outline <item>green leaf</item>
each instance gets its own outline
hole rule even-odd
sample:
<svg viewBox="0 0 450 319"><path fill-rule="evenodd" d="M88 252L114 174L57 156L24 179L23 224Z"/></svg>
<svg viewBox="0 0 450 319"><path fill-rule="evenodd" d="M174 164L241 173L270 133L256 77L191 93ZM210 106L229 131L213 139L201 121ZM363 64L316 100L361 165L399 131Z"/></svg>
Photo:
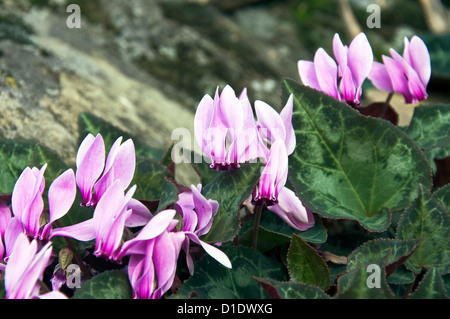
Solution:
<svg viewBox="0 0 450 319"><path fill-rule="evenodd" d="M418 143L422 149L428 150L434 148L444 146L450 143L450 136L448 133L450 130L450 104L440 104L438 105L420 105L414 109L413 115L409 125L406 130L406 133Z"/></svg>
<svg viewBox="0 0 450 319"><path fill-rule="evenodd" d="M403 262L414 252L421 243L422 239L409 239L405 240L393 239L378 239L374 240L368 241L351 253L348 258L347 270L350 271L357 268L361 265L365 265L371 261L388 257L387 266L391 265L400 261ZM401 265L398 264L396 268L397 268Z"/></svg>
<svg viewBox="0 0 450 319"><path fill-rule="evenodd" d="M298 236L294 234L292 237L287 260L288 268L291 281L300 282L317 286L324 290L328 290L330 283L330 272L325 261L320 256L316 250L310 246Z"/></svg>
<svg viewBox="0 0 450 319"><path fill-rule="evenodd" d="M314 216L315 220L315 225L311 228L305 231L300 231L291 227L287 224L275 214L267 209L263 209L258 236L258 250L262 252L266 252L274 248L283 244L288 244L291 240L292 235L295 234L307 242L316 243L324 243L327 238L327 231L320 218ZM251 238L253 230L253 219L252 219L242 227L239 239L240 244L251 246Z"/></svg>
<svg viewBox="0 0 450 319"><path fill-rule="evenodd" d="M31 158L36 142L29 140L14 140L4 139L0 141L0 194L11 194L15 184L23 170L31 165Z"/></svg>
<svg viewBox="0 0 450 319"><path fill-rule="evenodd" d="M444 186L437 190L433 193L433 197L437 200L446 208L447 212L450 212L450 184L448 184Z"/></svg>
<svg viewBox="0 0 450 319"><path fill-rule="evenodd" d="M205 198L218 201L219 205L218 211L214 219L211 229L201 240L211 242L224 242L232 240L239 231L239 223L238 214L241 203L250 196L254 187L260 176L261 164L253 164L248 163L242 164L240 168L232 171L227 171L219 172L215 178L209 183L202 188L202 193Z"/></svg>
<svg viewBox="0 0 450 319"><path fill-rule="evenodd" d="M36 167L40 168L47 162L47 167L44 174L45 183L45 187L44 198L47 199L48 189L52 182L61 174L70 168L62 159L56 152L40 144L36 144L31 155L30 161L30 165Z"/></svg>
<svg viewBox="0 0 450 319"><path fill-rule="evenodd" d="M6 297L6 292L4 283L4 279L2 278L0 278L0 299L5 299Z"/></svg>
<svg viewBox="0 0 450 319"><path fill-rule="evenodd" d="M134 197L135 198L143 200L156 200L160 197L164 180L171 175L167 168L154 159L145 157L136 157L136 166L135 173L130 185L136 185L137 187Z"/></svg>
<svg viewBox="0 0 450 319"><path fill-rule="evenodd" d="M290 281L286 282L282 282L274 280L270 278L256 278L259 284L265 289L269 296L273 299L331 299L326 293L316 286L295 282Z"/></svg>
<svg viewBox="0 0 450 319"><path fill-rule="evenodd" d="M424 34L424 41L425 41L430 54L431 65L433 66L433 75L445 79L450 79L450 35L447 33L440 35L430 34Z"/></svg>
<svg viewBox="0 0 450 319"><path fill-rule="evenodd" d="M374 260L366 265L362 265L359 267L350 271L339 277L337 282L338 292L335 297L337 299L392 299L394 296L386 281L386 275L384 267L383 267L385 259L381 259L377 260ZM377 270L373 270L368 267L371 264L379 266L379 274ZM379 286L369 286L369 281L372 285L375 282L379 283Z"/></svg>
<svg viewBox="0 0 450 319"><path fill-rule="evenodd" d="M394 273L387 278L387 282L390 284L400 285L413 283L415 281L416 277L414 273L406 269L405 265L401 265Z"/></svg>
<svg viewBox="0 0 450 319"><path fill-rule="evenodd" d="M162 188L158 205L156 212L159 212L165 209L169 206L176 202L178 199L178 194L179 192L177 187L173 181L171 179L165 178L162 184Z"/></svg>
<svg viewBox="0 0 450 319"><path fill-rule="evenodd" d="M111 271L106 271L95 276L91 279L85 282L80 288L76 289L72 298L75 299L132 299L132 292L128 277L125 272L118 270L113 270Z"/></svg>
<svg viewBox="0 0 450 319"><path fill-rule="evenodd" d="M210 165L211 164L204 160L203 159L200 163L196 163L194 160L191 164L196 172L200 178L201 182L201 184L205 185L212 181L212 179L219 173L211 168ZM196 158L196 156L193 157Z"/></svg>
<svg viewBox="0 0 450 319"><path fill-rule="evenodd" d="M446 295L446 291L443 278L442 277L437 269L433 267L433 268L429 269L420 283L418 287L415 291L409 298L412 299L448 299L448 296Z"/></svg>
<svg viewBox="0 0 450 319"><path fill-rule="evenodd" d="M185 281L176 294L171 297L183 299L193 295L201 299L263 299L268 298L267 294L254 278L271 278L275 280L286 280L286 274L282 270L282 265L279 263L248 247L240 246L235 247L226 245L219 248L229 257L232 264L232 269L225 268L210 256L205 254L200 261L195 263L195 271L194 275Z"/></svg>
<svg viewBox="0 0 450 319"><path fill-rule="evenodd" d="M80 142L90 133L95 136L100 133L102 135L105 145L106 150L109 150L113 143L121 136L123 137L123 142L130 138L132 139L135 147L136 156L149 157L162 162L165 152L165 150L152 147L146 144L139 138L123 131L104 120L89 113L80 113L79 118L79 134Z"/></svg>
<svg viewBox="0 0 450 319"><path fill-rule="evenodd" d="M435 267L443 274L450 272L450 248L449 244L450 238L449 234L450 224L450 216L446 210L431 194L423 185L420 185L417 197L401 216L397 231L397 239L425 239L422 243L410 257L405 264L408 268L418 274L423 267L428 268Z"/></svg>
<svg viewBox="0 0 450 319"><path fill-rule="evenodd" d="M313 211L325 217L357 220L366 230L379 232L383 231L390 225L391 211L404 209L415 197L418 183L431 187L431 169L424 155L415 142L397 127L384 120L362 116L346 104L323 93L289 80L284 80L284 100L292 93L294 98L293 124L298 145L289 159L289 178L297 193L301 194L302 202Z"/></svg>

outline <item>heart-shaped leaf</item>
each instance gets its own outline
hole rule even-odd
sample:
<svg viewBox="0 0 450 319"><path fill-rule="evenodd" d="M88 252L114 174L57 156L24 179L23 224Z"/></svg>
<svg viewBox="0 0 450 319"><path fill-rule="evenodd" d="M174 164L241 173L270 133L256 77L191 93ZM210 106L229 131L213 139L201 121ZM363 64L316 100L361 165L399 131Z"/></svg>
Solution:
<svg viewBox="0 0 450 319"><path fill-rule="evenodd" d="M288 268L291 281L300 282L317 286L324 290L327 290L330 284L330 272L324 259L319 255L317 251L295 234L292 237L287 259L288 263Z"/></svg>
<svg viewBox="0 0 450 319"><path fill-rule="evenodd" d="M337 289L338 287L338 292L335 298L340 299L392 299L394 296L386 280L386 275L384 265L385 259L381 259L375 260L367 265L363 265L346 273L338 278Z"/></svg>
<svg viewBox="0 0 450 319"><path fill-rule="evenodd" d="M433 268L429 269L420 283L418 287L410 297L409 295L409 299L448 299L445 288L443 279L441 275L437 269L433 267Z"/></svg>
<svg viewBox="0 0 450 319"><path fill-rule="evenodd" d="M171 175L167 168L154 159L145 157L137 157L136 162L136 166L135 173L130 185L136 185L137 187L134 197L138 199L147 200L156 200L160 197L164 180Z"/></svg>
<svg viewBox="0 0 450 319"><path fill-rule="evenodd" d="M326 293L316 286L295 282L290 281L286 282L282 282L274 280L270 278L256 278L259 284L265 289L269 296L273 299L328 299L330 298Z"/></svg>
<svg viewBox="0 0 450 319"><path fill-rule="evenodd" d="M423 267L428 268L435 267L443 274L450 272L450 238L449 234L450 224L450 216L446 209L432 195L423 185L420 185L417 197L402 215L398 226L396 238L401 239L423 239L422 243L410 257L405 264L408 268L418 274Z"/></svg>
<svg viewBox="0 0 450 319"><path fill-rule="evenodd" d="M347 270L350 271L357 268L361 265L366 264L374 260L389 257L386 264L387 269L391 265L400 261L404 262L419 246L423 239L410 239L406 240L392 239L378 239L369 241L368 241L351 253L348 259ZM399 263L396 267L397 269L400 265Z"/></svg>
<svg viewBox="0 0 450 319"><path fill-rule="evenodd" d="M293 93L294 103L293 122L297 143L297 147L289 159L289 178L297 193L301 194L302 202L313 211L325 217L357 220L364 227L370 231L383 232L390 224L391 211L404 209L415 197L418 183L422 183L427 186L431 186L431 169L424 155L415 142L397 127L386 121L363 116L346 104L323 93L289 80L284 80L284 101Z"/></svg>
<svg viewBox="0 0 450 319"><path fill-rule="evenodd" d="M261 174L261 163L243 163L240 168L232 171L225 171L219 172L215 178L209 183L202 188L202 193L205 198L218 201L219 205L218 211L214 219L211 230L201 239L209 242L223 242L232 240L239 231L239 223L238 214L241 203L249 197L253 189Z"/></svg>
<svg viewBox="0 0 450 319"><path fill-rule="evenodd" d="M440 104L438 105L420 105L414 109L413 115L409 125L406 130L406 133L417 142L418 142L421 148L426 150L447 145L450 141L450 136L448 133L450 130L450 104Z"/></svg>
<svg viewBox="0 0 450 319"><path fill-rule="evenodd" d="M31 166L31 157L37 142L26 140L12 140L4 139L0 141L0 194L11 194L15 184L21 173L27 166Z"/></svg>
<svg viewBox="0 0 450 319"><path fill-rule="evenodd" d="M204 255L201 260L195 263L195 271L194 275L185 281L177 293L173 298L178 298L183 299L193 295L201 299L263 299L268 298L267 294L254 278L270 278L281 281L287 279L286 273L282 271L282 265L277 262L250 248L241 246L236 247L227 245L219 248L229 257L232 265L232 269L225 268L220 265L212 258L208 255Z"/></svg>
<svg viewBox="0 0 450 319"><path fill-rule="evenodd" d="M82 284L80 288L76 289L72 298L75 299L132 299L132 294L131 287L127 276L125 272L118 270L112 270L110 271L106 271L95 276L91 279Z"/></svg>

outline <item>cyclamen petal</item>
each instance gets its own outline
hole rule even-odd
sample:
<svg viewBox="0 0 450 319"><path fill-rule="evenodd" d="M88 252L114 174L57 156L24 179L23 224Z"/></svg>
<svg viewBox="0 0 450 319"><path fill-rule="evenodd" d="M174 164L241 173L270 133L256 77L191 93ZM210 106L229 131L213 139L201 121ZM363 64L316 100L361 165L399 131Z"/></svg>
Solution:
<svg viewBox="0 0 450 319"><path fill-rule="evenodd" d="M206 132L211 127L211 123L214 112L213 105L213 99L209 95L205 95L200 102L197 108L194 118L194 130L195 138L197 143L206 155L210 156L210 150Z"/></svg>
<svg viewBox="0 0 450 319"><path fill-rule="evenodd" d="M386 68L386 66L382 63L374 61L372 67L372 68L368 76L368 78L373 84L376 88L383 91L392 92L394 91L393 84L392 86L391 78Z"/></svg>
<svg viewBox="0 0 450 319"><path fill-rule="evenodd" d="M128 209L132 209L132 214L128 217L125 223L126 228L127 227L135 227L144 226L152 217L152 215L148 208L138 200L137 200L133 198L128 202Z"/></svg>
<svg viewBox="0 0 450 319"><path fill-rule="evenodd" d="M312 227L315 222L313 217L310 211L305 208L300 200L293 191L285 187L283 187L280 191L278 198L278 203L268 207L268 209L276 214L281 218L291 227L303 231L308 229Z"/></svg>
<svg viewBox="0 0 450 319"><path fill-rule="evenodd" d="M134 175L136 163L135 150L133 141L130 138L121 145L122 137L119 137L115 142L111 148L107 158L103 175L94 185L95 195L97 199L100 199L113 182L119 180L125 190L132 181Z"/></svg>
<svg viewBox="0 0 450 319"><path fill-rule="evenodd" d="M190 239L198 244L200 244L205 251L206 252L220 263L227 268L232 269L232 264L227 255L219 249L207 243L200 240L197 236L197 235L190 233L185 234L190 237Z"/></svg>
<svg viewBox="0 0 450 319"><path fill-rule="evenodd" d="M271 147L269 157L266 163L259 181L256 191L255 201L268 201L269 203L276 202L278 197L279 192L286 182L288 169L288 158L283 140L277 139Z"/></svg>
<svg viewBox="0 0 450 319"><path fill-rule="evenodd" d="M94 138L92 134L88 134L80 145L77 155L76 162L77 166L76 175L76 181L83 198L83 204L89 206L93 205L92 194L93 186L102 173L105 165L105 148L102 136L99 134Z"/></svg>
<svg viewBox="0 0 450 319"><path fill-rule="evenodd" d="M351 101L357 103L355 104L359 104L359 100L360 96L357 95L357 89L353 80L352 74L350 68L346 67L343 73L343 75L340 84L340 90L342 97L343 101Z"/></svg>
<svg viewBox="0 0 450 319"><path fill-rule="evenodd" d="M383 56L384 68L374 61L374 67L370 73L369 78L378 89L390 92L396 92L402 94L405 99L405 103L416 103L427 98L428 96L426 89L431 76L431 68L429 52L424 42L415 35L410 42L405 36L404 43L403 57L393 49L389 50L391 57Z"/></svg>
<svg viewBox="0 0 450 319"><path fill-rule="evenodd" d="M356 94L360 95L360 89L364 81L369 74L372 67L373 59L373 54L372 49L366 36L364 33L359 33L352 41L349 46L348 51L348 66L351 72L356 88Z"/></svg>
<svg viewBox="0 0 450 319"><path fill-rule="evenodd" d="M74 225L58 228L54 229L51 233L50 239L59 236L73 238L80 241L89 241L94 239L96 235L95 228L94 219L89 219Z"/></svg>
<svg viewBox="0 0 450 319"><path fill-rule="evenodd" d="M333 38L333 53L335 57L338 64L338 76L342 77L344 73L344 71L347 67L348 59L348 47L343 45L343 44L338 33L336 33Z"/></svg>
<svg viewBox="0 0 450 319"><path fill-rule="evenodd" d="M334 60L327 54L323 48L319 48L316 52L314 58L314 63L316 74L321 90L325 93L335 98L336 99L340 100L340 96L337 85L337 77L338 69L336 64Z"/></svg>
<svg viewBox="0 0 450 319"><path fill-rule="evenodd" d="M430 79L431 75L431 67L430 56L426 45L423 40L416 36L413 36L410 41L408 46L408 40L405 36L405 48L404 57L417 73L420 79L423 86L426 87ZM409 62L407 58L407 57L409 57Z"/></svg>
<svg viewBox="0 0 450 319"><path fill-rule="evenodd" d="M298 61L298 69L301 80L304 85L315 89L321 91L321 88L318 81L314 64L314 62L310 61L309 61L302 60Z"/></svg>
<svg viewBox="0 0 450 319"><path fill-rule="evenodd" d="M259 131L262 137L268 139L272 143L276 140L280 139L284 141L286 138L286 131L285 126L281 117L270 105L263 101L258 100L254 102L259 127Z"/></svg>
<svg viewBox="0 0 450 319"><path fill-rule="evenodd" d="M21 233L17 238L15 245L7 264L5 268L5 281L6 299L26 299L34 296L32 294L37 292L36 288L37 280L42 278L44 270L48 265L52 251L51 242L48 243L37 252L37 243L34 239L31 244L25 234Z"/></svg>
<svg viewBox="0 0 450 319"><path fill-rule="evenodd" d="M286 151L288 155L292 154L295 149L296 145L296 139L294 129L292 124L293 104L293 94L291 94L288 99L285 106L284 107L280 112L280 116L284 124L286 136L285 140L286 150Z"/></svg>
<svg viewBox="0 0 450 319"><path fill-rule="evenodd" d="M72 169L68 169L54 180L50 186L48 191L49 213L50 217L49 224L50 224L62 217L68 212L72 205L75 199L76 195L76 186L75 175Z"/></svg>

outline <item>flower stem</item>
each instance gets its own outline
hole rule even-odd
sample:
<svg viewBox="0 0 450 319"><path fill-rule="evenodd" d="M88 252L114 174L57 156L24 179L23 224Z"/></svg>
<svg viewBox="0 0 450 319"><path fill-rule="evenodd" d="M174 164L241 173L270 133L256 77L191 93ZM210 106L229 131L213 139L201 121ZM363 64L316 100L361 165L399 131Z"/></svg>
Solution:
<svg viewBox="0 0 450 319"><path fill-rule="evenodd" d="M380 117L383 118L386 113L387 110L389 106L391 100L394 94L393 92L390 92L386 99L386 101L384 102Z"/></svg>
<svg viewBox="0 0 450 319"><path fill-rule="evenodd" d="M263 205L258 204L258 205L255 206L255 216L252 235L252 248L256 250L257 248L258 234L262 210Z"/></svg>

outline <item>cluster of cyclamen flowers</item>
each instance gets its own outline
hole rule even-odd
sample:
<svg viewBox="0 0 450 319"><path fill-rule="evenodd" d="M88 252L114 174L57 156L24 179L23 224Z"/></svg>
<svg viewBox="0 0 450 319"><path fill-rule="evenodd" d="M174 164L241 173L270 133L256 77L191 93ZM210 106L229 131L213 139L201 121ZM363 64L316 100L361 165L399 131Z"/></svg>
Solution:
<svg viewBox="0 0 450 319"><path fill-rule="evenodd" d="M179 253L185 251L189 273L194 273L194 264L189 249L192 241L197 244L225 267L231 268L231 262L220 249L199 239L210 231L219 203L202 195L202 185L192 185L190 191L180 193L173 209L166 209L154 215L138 200L133 198L137 185L129 187L134 175L136 162L134 145L131 139L122 143L122 137L118 138L112 146L106 159L105 146L102 136L89 134L80 145L76 160L76 173L70 168L53 181L48 190L48 208L44 207L45 172L47 165L24 169L14 187L10 207L0 200L0 268L5 284L6 298L67 298L59 290L65 279L55 269L52 292L39 294L44 270L53 262L52 239L59 236L85 241L95 240L94 256L119 263L129 255L127 270L134 298L161 298L170 288L174 281ZM251 195L246 202L259 208L266 207L295 229L306 230L314 225L314 217L293 191L285 186L288 174L288 158L297 145L292 122L293 100L292 94L279 114L265 102L257 100L254 104L255 116L245 88L238 97L228 84L220 94L218 87L213 98L206 94L199 104L194 118L195 137L203 152L211 161L211 168L218 171L240 169L240 164L262 158L265 165ZM352 105L360 105L363 81L367 78L380 90L402 93L406 103L414 103L427 98L426 88L431 75L430 57L424 42L415 35L410 41L405 37L403 56L390 49L391 57L383 56L384 64L373 61L373 53L366 36L362 32L347 46L343 45L337 33L333 40L333 50L337 63L321 48L316 53L313 61L298 61L298 68L301 80L304 84ZM52 228L68 212L76 199L77 186L82 196L81 205L95 208L92 218L71 226ZM141 227L135 237L124 241L124 233L126 228ZM182 223L175 216L178 212Z"/></svg>
<svg viewBox="0 0 450 319"><path fill-rule="evenodd" d="M343 45L338 34L333 37L333 52L337 63L326 52L323 48L317 50L314 56L314 61L308 61L302 60L298 61L298 70L303 84L323 92L339 100L344 101L352 105L359 105L362 92L362 85L365 79L369 79L377 89L392 93L400 93L404 98L406 103L416 103L428 97L426 89L431 76L431 65L429 52L424 42L418 36L413 36L410 41L405 36L403 54L401 55L393 49L389 50L391 57L382 55L383 64L374 60L373 53L365 33L360 33L352 41L349 46Z"/></svg>
<svg viewBox="0 0 450 319"><path fill-rule="evenodd" d="M276 214L292 227L299 230L306 230L314 225L314 219L310 211L303 204L293 191L285 186L288 173L288 156L293 153L296 145L296 139L292 123L293 103L293 96L291 95L283 109L279 113L266 103L257 99L254 104L257 119L256 120L245 88L237 98L234 90L227 84L220 94L217 87L214 98L206 94L199 104L194 119L195 137L203 152L211 161L211 168L217 170L228 170L239 169L241 163L253 161L261 158L264 162L264 166L261 176L250 197L246 202L250 205L266 206L270 210Z"/></svg>
<svg viewBox="0 0 450 319"><path fill-rule="evenodd" d="M105 148L103 138L99 133L96 137L89 134L80 145L76 161L76 175L72 169L68 169L53 181L48 190L48 209L44 208L43 196L45 185L44 174L47 164L40 169L27 167L22 173L17 181L13 190L10 207L0 200L0 268L4 273L6 298L16 299L31 298L67 298L64 294L58 291L65 281L65 276L60 276L56 270L52 279L53 291L40 295L40 284L44 271L53 261L51 239L60 236L68 237L83 241L95 240L95 249L93 253L96 257L121 263L123 256L129 256L127 268L134 298L160 298L172 286L175 276L177 261L181 248L185 251L190 272L193 273L193 263L189 251L191 241L202 246L206 252L226 267L231 268L231 264L227 256L217 248L200 240L199 236L206 234L209 230L218 208L217 201L206 199L201 193L201 185L191 187L191 190L180 193L174 209L166 209L154 215L139 201L133 198L136 186L129 187L133 177L135 168L135 149L131 138L121 145L122 137L118 138L111 148L105 163ZM76 197L77 185L83 197L81 205L94 207L93 217L78 224L53 229L53 224L67 213L72 206ZM139 227L143 227L134 238L123 242L125 227ZM183 220L180 226L175 216L177 211Z"/></svg>

